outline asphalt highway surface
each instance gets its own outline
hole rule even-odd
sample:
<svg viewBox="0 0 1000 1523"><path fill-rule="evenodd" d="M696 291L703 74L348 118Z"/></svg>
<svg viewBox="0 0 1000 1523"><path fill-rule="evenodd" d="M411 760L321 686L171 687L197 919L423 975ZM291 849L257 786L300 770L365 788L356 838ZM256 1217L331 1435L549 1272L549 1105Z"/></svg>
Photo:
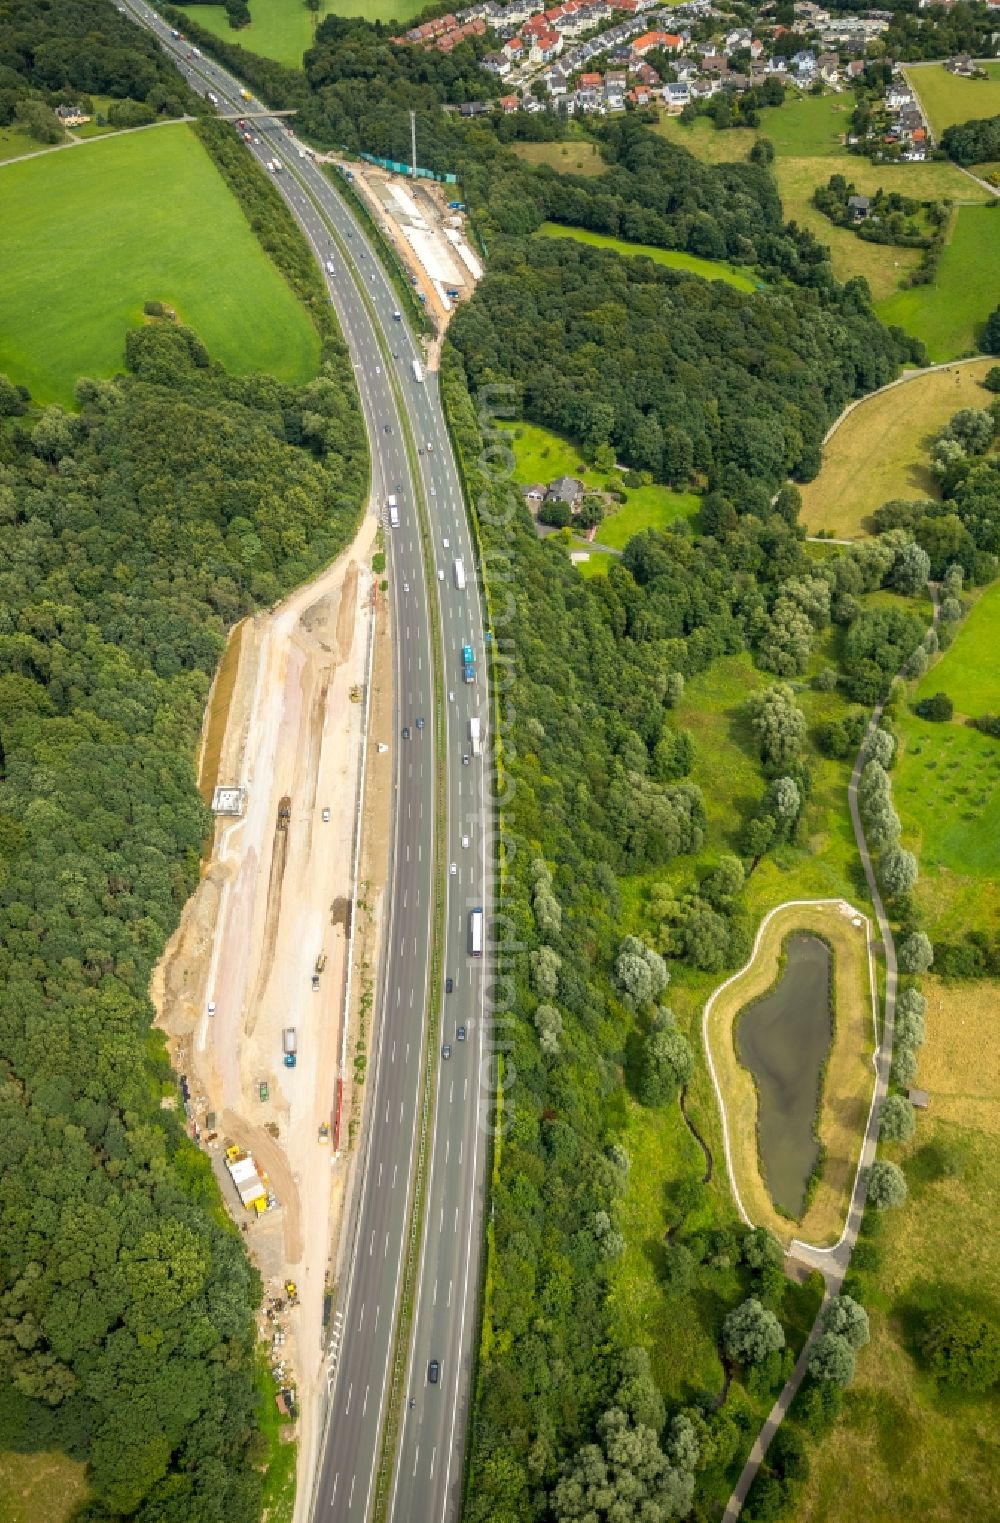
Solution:
<svg viewBox="0 0 1000 1523"><path fill-rule="evenodd" d="M372 1511L392 1370L394 1337L407 1243L414 1168L420 1149L420 1077L428 1020L428 975L434 884L446 895L445 973L455 987L441 998L441 1041L433 1053L435 1106L425 1145L425 1202L416 1299L396 1463L389 1475L389 1516L403 1523L442 1523L459 1517L473 1349L483 1211L489 1060L485 1014L487 958L470 956L470 912L490 908L486 868L489 735L483 623L471 536L434 374L417 381L412 362L423 357L380 262L346 202L281 119L267 116L265 103L242 96L242 84L190 45L141 0L126 0L126 12L153 31L191 85L224 115L246 111L247 148L273 177L314 250L348 345L368 432L374 497L386 526L395 635L395 794L385 953L368 1082L368 1113L361 1145L361 1177L346 1274L337 1292L331 1343L327 1429L310 1513L314 1519L363 1523ZM446 861L434 861L434 695L430 619L440 617L444 667L447 793ZM430 523L433 587L426 585L417 491L422 491ZM406 449L398 394L418 453L415 480ZM461 648L469 643L475 654L475 681L465 682ZM469 721L478 716L485 739L480 756L472 748ZM388 497L398 504L399 528L389 529ZM460 589L455 560L463 561L466 585Z"/></svg>

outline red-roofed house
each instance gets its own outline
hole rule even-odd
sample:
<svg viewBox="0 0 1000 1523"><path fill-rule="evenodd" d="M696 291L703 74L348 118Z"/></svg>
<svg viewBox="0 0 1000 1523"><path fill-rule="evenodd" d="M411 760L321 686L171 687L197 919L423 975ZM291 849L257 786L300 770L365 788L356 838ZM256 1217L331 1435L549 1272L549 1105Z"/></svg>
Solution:
<svg viewBox="0 0 1000 1523"><path fill-rule="evenodd" d="M517 95L508 95L499 98L498 104L503 113L510 114L517 111L519 107L519 99Z"/></svg>
<svg viewBox="0 0 1000 1523"><path fill-rule="evenodd" d="M535 38L532 44L529 55L532 61L544 63L550 61L559 55L563 47L563 40L560 34L556 32L547 32Z"/></svg>
<svg viewBox="0 0 1000 1523"><path fill-rule="evenodd" d="M579 79L579 87L585 89L593 89L600 88L603 82L602 76L600 72L588 72L581 75Z"/></svg>

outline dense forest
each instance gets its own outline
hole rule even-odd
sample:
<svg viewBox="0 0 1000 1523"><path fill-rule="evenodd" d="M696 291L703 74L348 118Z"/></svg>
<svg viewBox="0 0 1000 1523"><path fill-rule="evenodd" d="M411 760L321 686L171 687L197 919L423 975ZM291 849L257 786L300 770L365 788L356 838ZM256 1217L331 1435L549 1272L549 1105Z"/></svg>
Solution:
<svg viewBox="0 0 1000 1523"><path fill-rule="evenodd" d="M509 959L505 1061L516 1075L493 1200L489 1292L473 1441L469 1518L486 1523L626 1517L642 1501L652 1517L712 1517L754 1430L745 1392L764 1400L788 1367L780 1326L796 1316L772 1243L729 1219L709 1229L685 1226L704 1212L705 1191L691 1180L678 1190L659 1274L679 1307L696 1274L731 1313L761 1318L780 1341L753 1358L725 1357L742 1382L665 1406L644 1350L617 1344L606 1297L623 1243L614 1223L628 1183L625 1095L652 1106L669 1105L692 1072L693 1056L669 1009L671 971L680 963L713 972L740 965L752 932L741 889L761 855L795 839L811 785L803 716L787 679L805 674L821 632L834 622L843 675L825 668L814 680L866 705L887 691L894 672L924 638L924 622L900 607L872 607L866 595L883 586L908 595L928 568L905 529L817 564L804 553L794 487L740 508L717 489L703 497L702 534L645 532L604 577L582 580L558 543L539 541L515 490L484 463L500 457L506 435L480 432L458 349L446 347L442 383L454 435L476 503L498 638L506 868L504 909L527 956ZM703 840L704 800L689 780L693 744L673 714L687 680L721 656L748 649L776 679L751 708L762 771L759 806L746 818L741 856L724 856L707 872L693 868ZM623 933L623 878L669 865L642 940ZM867 712L859 706L825 742L858 744ZM820 1384L811 1408L833 1414L837 1405Z"/></svg>
<svg viewBox="0 0 1000 1523"><path fill-rule="evenodd" d="M107 0L74 0L71 5L54 5L45 0L0 0L0 126L17 122L41 141L58 142L63 135L52 108L61 104L74 104L93 95L110 95L146 121L158 115L173 116L199 109L197 100L150 34L137 28ZM120 125L138 125L131 119Z"/></svg>
<svg viewBox="0 0 1000 1523"><path fill-rule="evenodd" d="M214 366L194 335L163 321L128 334L126 376L78 385L79 414L52 407L32 419L17 388L0 384L0 411L11 416L0 441L0 982L3 1252L0 1256L1 1445L60 1449L90 1464L86 1523L125 1516L162 1523L250 1523L259 1516L252 1307L260 1289L237 1235L224 1219L208 1162L185 1137L182 1114L159 1103L177 1092L161 1044L150 1036L149 975L195 883L207 821L195 785L193 758L208 686L230 622L305 578L342 548L356 524L366 485L362 426L348 372L339 364L299 390L258 375L234 380Z"/></svg>
<svg viewBox="0 0 1000 1523"><path fill-rule="evenodd" d="M603 133L609 171L596 178L561 176L499 158L470 168L465 190L488 234L492 261L474 302L458 311L449 331L476 389L491 377L513 380L522 416L575 438L591 452L607 446L627 464L680 486L695 472L726 491L743 511L762 508L789 474L808 481L819 467L819 441L846 401L890 380L902 360L921 358L911 339L876 322L864 282L835 283L821 246L783 223L775 185L765 166L706 165L654 138L634 121L612 123ZM712 257L729 257L757 267L768 283L750 295L639 259L628 259L569 240L524 238L546 218Z"/></svg>

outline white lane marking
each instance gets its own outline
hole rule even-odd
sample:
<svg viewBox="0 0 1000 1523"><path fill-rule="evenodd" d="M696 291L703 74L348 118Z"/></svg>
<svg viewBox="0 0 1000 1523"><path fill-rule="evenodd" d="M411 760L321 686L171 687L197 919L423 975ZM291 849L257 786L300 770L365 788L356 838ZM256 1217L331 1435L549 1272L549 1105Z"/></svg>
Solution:
<svg viewBox="0 0 1000 1523"><path fill-rule="evenodd" d="M447 1302L447 1306L450 1308L451 1304L453 1285L453 1281L449 1279L449 1286Z"/></svg>
<svg viewBox="0 0 1000 1523"><path fill-rule="evenodd" d="M353 1383L350 1384L345 1409L345 1417L349 1412L352 1392L353 1390Z"/></svg>

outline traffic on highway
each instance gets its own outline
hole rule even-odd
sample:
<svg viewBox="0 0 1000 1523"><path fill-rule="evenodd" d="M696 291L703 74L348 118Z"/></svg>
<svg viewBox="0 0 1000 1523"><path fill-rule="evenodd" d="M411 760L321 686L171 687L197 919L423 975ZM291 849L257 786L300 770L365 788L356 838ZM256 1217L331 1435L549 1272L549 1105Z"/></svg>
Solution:
<svg viewBox="0 0 1000 1523"><path fill-rule="evenodd" d="M192 87L223 113L285 198L314 251L350 352L370 442L372 502L385 525L395 639L395 781L387 925L354 1212L336 1293L325 1439L314 1475L301 1475L296 1519L365 1520L371 1515L378 1486L385 1489L389 1517L408 1523L444 1523L459 1516L472 1363L484 1193L488 1057L485 1003L489 960L483 953L490 906L487 870L488 746L483 745L489 714L482 613L471 533L436 385L376 253L329 177L288 127L227 72L196 50L141 0L124 0L128 14L152 30ZM435 892L445 897L444 979L437 1041L431 1054L434 1102L424 1131L421 1080L429 1030L429 962ZM447 794L444 861L435 860L435 684L431 624L440 621ZM409 1251L417 1253L415 1304L402 1388L392 1393L399 1295ZM401 1406L395 1463L382 1463L382 1434L392 1394ZM423 1181L423 1236L410 1247L413 1180L419 1165Z"/></svg>

